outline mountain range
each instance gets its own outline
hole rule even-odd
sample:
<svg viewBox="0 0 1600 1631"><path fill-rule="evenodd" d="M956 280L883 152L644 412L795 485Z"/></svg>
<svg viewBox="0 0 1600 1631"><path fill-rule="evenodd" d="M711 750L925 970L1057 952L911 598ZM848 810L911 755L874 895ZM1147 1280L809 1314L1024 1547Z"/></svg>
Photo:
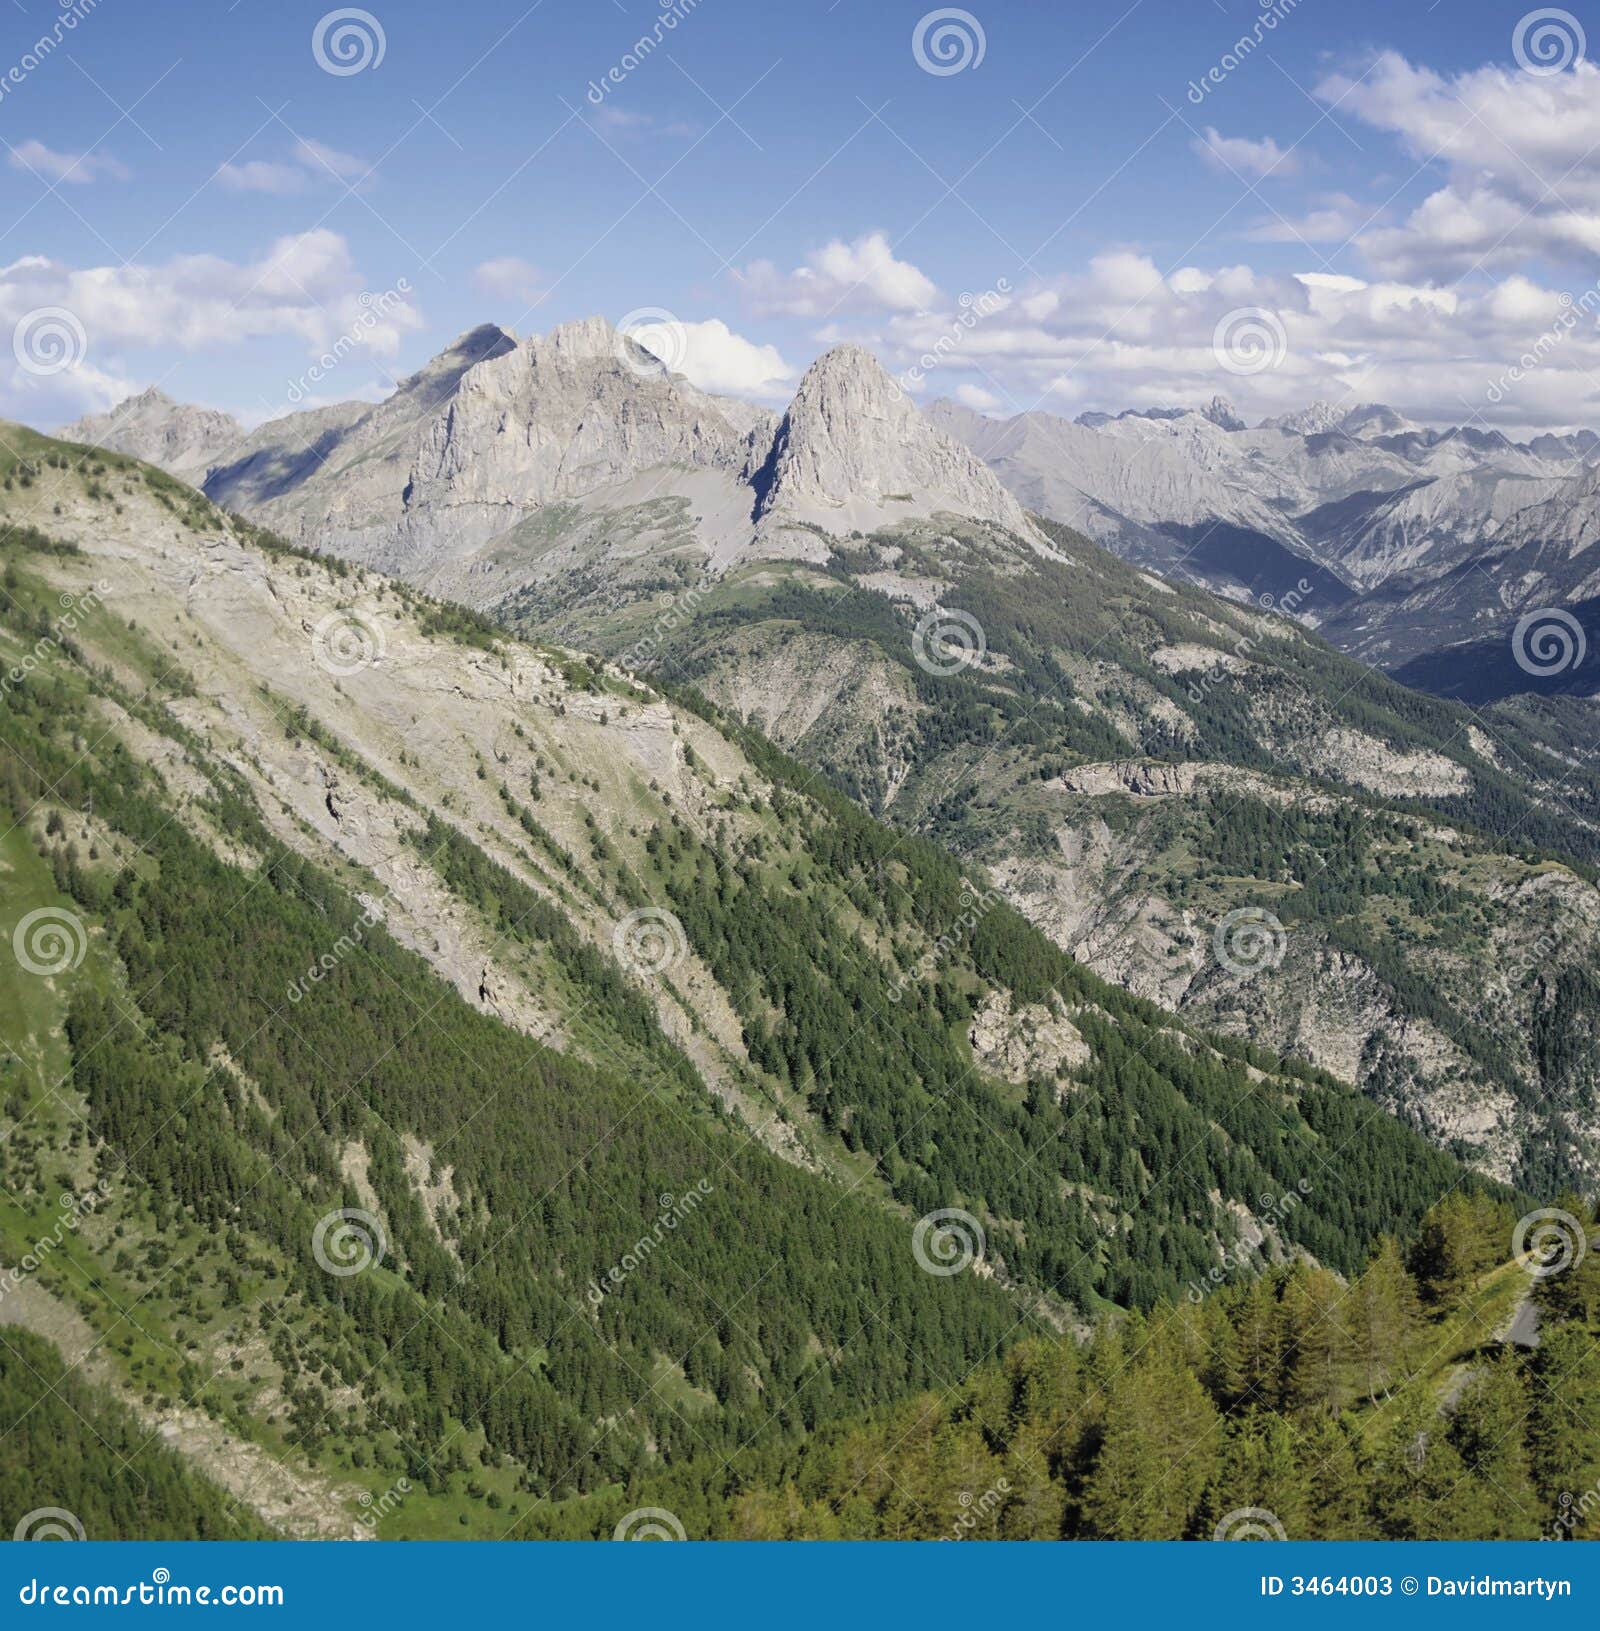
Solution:
<svg viewBox="0 0 1600 1631"><path fill-rule="evenodd" d="M1446 526L1415 547L1396 512L1448 491L1517 514L1515 496L1588 480L1589 437L1520 446L1472 431L1426 432L1377 405L1341 414L1327 405L1248 431L1228 403L1073 423L1041 414L987 421L944 402L923 415L865 350L840 346L816 362L781 416L701 392L597 318L519 342L494 326L471 330L381 404L352 403L300 413L220 441L216 416L144 396L70 436L169 464L219 504L307 548L390 574L531 636L594 652L699 693L817 768L881 816L954 849L1059 945L1107 979L1209 1025L1306 1059L1365 1090L1445 1146L1507 1181L1591 1177L1599 1132L1592 1061L1600 994L1589 971L1600 930L1600 782L1567 752L1581 702L1518 696L1468 714L1391 682L1324 643L1373 596L1403 611L1400 583L1432 574ZM1216 953L1219 924L1265 912L1283 933L1271 970L1243 987Z"/></svg>
<svg viewBox="0 0 1600 1631"><path fill-rule="evenodd" d="M0 934L18 966L0 994L0 1257L6 1264L0 1319L30 1338L0 1369L7 1400L47 1384L144 1456L145 1504L98 1451L67 1475L45 1450L5 1449L15 1499L52 1489L113 1532L500 1535L618 1505L621 1489L696 1457L784 1451L826 1424L866 1419L1007 1349L1295 1262L1355 1277L1375 1242L1450 1196L1513 1201L1325 1072L1204 1031L1094 977L931 841L889 827L705 700L504 629L358 565L289 546L148 464L6 426L0 468L6 551L0 732Z"/></svg>
<svg viewBox="0 0 1600 1631"><path fill-rule="evenodd" d="M1390 669L1452 695L1450 678L1477 666L1462 648L1474 641L1509 640L1520 614L1590 600L1600 585L1587 551L1594 525L1600 440L1592 430L1515 442L1496 430L1423 428L1381 403L1346 409L1325 403L1248 428L1221 398L1206 408L1085 415L1071 422L1040 411L994 421L946 400L932 404L929 417L978 453L1029 507L1083 529L1118 553L1230 595L1281 595L1305 574L1314 588L1298 614L1343 650ZM1555 688L1594 692L1593 673L1573 674L1549 688L1508 662L1488 694Z"/></svg>
<svg viewBox="0 0 1600 1631"><path fill-rule="evenodd" d="M1170 1536L1207 1533L1264 1489L1307 1534L1424 1533L1525 1533L1571 1481L1569 1434L1537 1401L1584 1395L1593 1288L1576 1278L1533 1303L1513 1218L1596 1187L1600 781L1563 750L1583 699L1521 696L1471 709L1409 689L1342 654L1295 616L1307 577L1275 609L1153 572L1024 502L856 346L819 358L781 415L702 393L597 319L528 340L476 328L382 402L328 406L250 431L147 394L64 441L8 425L0 439L5 595L0 600L0 934L20 966L0 995L0 1321L0 1396L49 1404L3 1451L8 1487L115 1534L609 1535L648 1508L701 1535L940 1535L975 1476L1009 1485L984 1533ZM1527 1413L1529 1484L1514 1518L1497 1519L1482 1424ZM1160 1509L1122 1498L1168 1456L1165 1434L1210 1445ZM65 1485L47 1441L65 1431L83 1443Z"/></svg>

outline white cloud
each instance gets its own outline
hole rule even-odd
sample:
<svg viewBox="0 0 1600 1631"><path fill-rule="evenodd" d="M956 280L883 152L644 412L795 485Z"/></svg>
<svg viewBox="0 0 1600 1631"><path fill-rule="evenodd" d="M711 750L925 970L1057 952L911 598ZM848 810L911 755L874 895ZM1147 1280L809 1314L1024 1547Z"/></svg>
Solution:
<svg viewBox="0 0 1600 1631"><path fill-rule="evenodd" d="M1393 135L1415 160L1443 165L1446 179L1401 225L1367 230L1358 241L1375 266L1389 275L1406 278L1456 278L1475 270L1498 271L1516 266L1536 255L1584 262L1600 252L1600 168L1592 160L1600 141L1600 69L1580 58L1568 72L1540 75L1490 66L1447 77L1389 52L1377 56L1360 78L1334 74L1317 87L1317 96Z"/></svg>
<svg viewBox="0 0 1600 1631"><path fill-rule="evenodd" d="M291 165L253 159L242 164L226 162L217 170L216 178L225 188L235 191L285 195L301 192L308 186L308 178L303 170Z"/></svg>
<svg viewBox="0 0 1600 1631"><path fill-rule="evenodd" d="M477 266L472 275L475 286L492 297L519 302L530 307L537 305L546 293L544 275L533 263L515 256L503 256L484 261Z"/></svg>
<svg viewBox="0 0 1600 1631"><path fill-rule="evenodd" d="M370 175L373 167L369 160L339 150L312 138L299 138L295 144L294 153L299 162L314 173L320 171L344 183L357 184Z"/></svg>
<svg viewBox="0 0 1600 1631"><path fill-rule="evenodd" d="M1271 137L1256 140L1240 137L1225 137L1214 127L1207 127L1202 136L1191 142L1191 149L1216 171L1248 179L1283 178L1294 174L1300 166L1293 152L1282 150Z"/></svg>
<svg viewBox="0 0 1600 1631"><path fill-rule="evenodd" d="M9 151L8 162L13 169L32 173L51 182L79 185L87 184L100 177L121 180L129 179L130 173L125 165L110 155L57 152L36 139L28 139Z"/></svg>
<svg viewBox="0 0 1600 1631"><path fill-rule="evenodd" d="M806 264L784 275L769 261L755 261L736 274L749 303L757 312L814 318L842 310L914 311L929 308L937 300L937 286L913 264L895 258L886 234L874 231L848 243L838 238L807 255Z"/></svg>
<svg viewBox="0 0 1600 1631"><path fill-rule="evenodd" d="M753 342L729 329L721 319L710 320L677 324L681 332L683 357L676 367L695 385L709 392L768 400L787 396L795 373L773 345Z"/></svg>
<svg viewBox="0 0 1600 1631"><path fill-rule="evenodd" d="M237 164L226 161L217 172L217 181L230 190L284 196L301 193L314 185L348 185L362 191L369 184L372 167L368 161L311 138L298 138L290 153L295 163L261 160L251 160Z"/></svg>
<svg viewBox="0 0 1600 1631"><path fill-rule="evenodd" d="M1247 235L1256 242L1317 244L1324 243L1344 244L1372 225L1375 211L1346 194L1330 194L1317 199L1314 208L1299 217L1268 217Z"/></svg>
<svg viewBox="0 0 1600 1631"><path fill-rule="evenodd" d="M989 412L1001 407L1001 398L985 388L969 382L958 386L953 394L956 400L962 404L979 412Z"/></svg>
<svg viewBox="0 0 1600 1631"><path fill-rule="evenodd" d="M84 352L74 367L43 377L16 367L0 375L0 412L36 423L51 423L104 403L109 381L121 382L133 374L127 354L146 349L182 351L229 350L250 339L288 338L299 355L316 358L347 333L369 358L394 356L403 335L423 325L408 296L387 298L360 276L343 237L325 228L277 239L259 260L240 262L205 254L178 256L164 263L76 268L36 255L0 268L0 341L13 334L25 317L48 307L68 311L84 333Z"/></svg>
<svg viewBox="0 0 1600 1631"><path fill-rule="evenodd" d="M1388 401L1419 421L1442 425L1478 421L1515 431L1600 423L1600 286L1575 282L1566 293L1524 273L1453 288L1392 278L1365 279L1322 271L1288 274L1241 265L1187 266L1166 276L1145 256L1119 251L1097 257L1082 271L1023 289L1002 307L963 326L959 309L892 316L874 337L889 368L923 367L927 396L950 395L985 412L986 399L1000 394L1010 412L1036 405L1056 412L1205 403L1218 391L1233 398L1251 421L1323 398L1345 402ZM1286 351L1276 366L1242 377L1224 370L1212 345L1220 325L1259 309L1286 338ZM1539 358L1536 369L1517 364L1530 352Z"/></svg>
<svg viewBox="0 0 1600 1631"><path fill-rule="evenodd" d="M592 109L587 116L596 123L615 130L641 129L650 126L653 122L650 115L613 106L608 103Z"/></svg>

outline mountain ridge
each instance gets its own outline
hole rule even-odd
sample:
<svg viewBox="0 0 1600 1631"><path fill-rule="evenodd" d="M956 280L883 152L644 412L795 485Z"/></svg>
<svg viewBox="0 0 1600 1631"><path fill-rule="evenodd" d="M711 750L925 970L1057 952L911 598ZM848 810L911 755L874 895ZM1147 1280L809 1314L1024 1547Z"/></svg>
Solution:
<svg viewBox="0 0 1600 1631"><path fill-rule="evenodd" d="M1503 1179L1546 1161L1581 1175L1594 1169L1600 1120L1589 1075L1571 1061L1600 1018L1582 968L1600 937L1600 905L1584 867L1599 855L1600 783L1575 780L1546 723L1517 712L1469 720L1383 685L1295 628L1336 618L1357 592L1315 560L1303 530L1281 546L1265 496L1235 477L1241 450L1289 447L1302 488L1360 495L1372 469L1416 473L1406 454L1381 445L1398 416L1366 406L1358 415L1382 436L1227 429L1199 412L1124 417L1098 430L1041 415L995 427L998 435L1105 461L1095 472L1163 470L1191 523L1140 522L1141 538L1177 556L1218 547L1211 492L1237 503L1231 560L1268 559L1277 576L1230 601L1197 594L1123 564L1061 525L1019 531L999 475L968 482L975 460L914 410L863 352L840 352L809 370L789 415L749 432L599 321L521 344L460 372L449 407L431 416L399 415L405 451L380 478L428 488L411 517L359 534L305 527L300 541L393 573L518 629L687 681L901 825L951 844L1053 939L1115 982L1218 1027L1324 1063ZM1284 972L1242 1004L1208 952L1207 922L1263 908L1296 925ZM1412 904L1447 899L1464 956ZM904 506L883 490L899 478L932 482L936 491ZM1456 437L1426 451L1456 471L1472 449ZM974 416L947 406L933 418L973 436ZM854 513L819 501L864 481ZM1551 1052L1545 1008L1552 1003L1564 1041ZM1207 859L1219 846L1235 856L1232 873Z"/></svg>

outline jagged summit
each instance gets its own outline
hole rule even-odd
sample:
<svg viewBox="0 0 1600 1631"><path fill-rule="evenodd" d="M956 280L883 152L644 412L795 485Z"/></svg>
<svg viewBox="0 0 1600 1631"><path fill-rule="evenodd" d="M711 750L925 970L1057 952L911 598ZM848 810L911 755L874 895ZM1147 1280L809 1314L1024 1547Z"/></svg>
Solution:
<svg viewBox="0 0 1600 1631"><path fill-rule="evenodd" d="M1226 431L1241 431L1247 428L1245 422L1229 399L1216 394L1202 411L1202 416L1213 424Z"/></svg>
<svg viewBox="0 0 1600 1631"><path fill-rule="evenodd" d="M1319 400L1303 408L1266 419L1262 423L1261 429L1273 429L1296 435L1307 436L1330 433L1340 427L1348 411L1326 401Z"/></svg>
<svg viewBox="0 0 1600 1631"><path fill-rule="evenodd" d="M1341 421L1340 428L1350 435L1362 438L1373 438L1391 436L1421 431L1422 427L1389 405L1380 403L1366 403L1358 406L1346 413Z"/></svg>
<svg viewBox="0 0 1600 1631"><path fill-rule="evenodd" d="M1020 505L970 451L934 427L865 347L846 343L824 353L807 370L757 477L757 517L786 516L824 526L828 531L869 530L904 519L946 511L996 523L1028 537L1033 532Z"/></svg>

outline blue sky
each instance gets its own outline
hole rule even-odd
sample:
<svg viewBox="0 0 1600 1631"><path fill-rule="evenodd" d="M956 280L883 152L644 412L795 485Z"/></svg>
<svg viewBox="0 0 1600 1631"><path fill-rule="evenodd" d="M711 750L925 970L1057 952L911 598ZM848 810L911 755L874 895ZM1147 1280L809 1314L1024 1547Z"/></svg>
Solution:
<svg viewBox="0 0 1600 1631"><path fill-rule="evenodd" d="M148 385L259 420L317 400L379 395L469 325L492 319L526 335L573 316L651 311L663 345L699 383L778 403L829 342L862 339L924 395L955 394L984 411L1115 409L1228 394L1251 416L1313 400L1391 400L1420 419L1528 427L1600 422L1600 347L1585 296L1600 269L1600 75L1579 52L1600 14L1470 0L1380 4L1253 0L1113 0L1099 6L976 0L965 13L892 0L649 0L480 0L469 7L374 0L364 14L316 0L80 0L72 7L14 0L0 8L0 323L14 333L0 413L49 425Z"/></svg>

